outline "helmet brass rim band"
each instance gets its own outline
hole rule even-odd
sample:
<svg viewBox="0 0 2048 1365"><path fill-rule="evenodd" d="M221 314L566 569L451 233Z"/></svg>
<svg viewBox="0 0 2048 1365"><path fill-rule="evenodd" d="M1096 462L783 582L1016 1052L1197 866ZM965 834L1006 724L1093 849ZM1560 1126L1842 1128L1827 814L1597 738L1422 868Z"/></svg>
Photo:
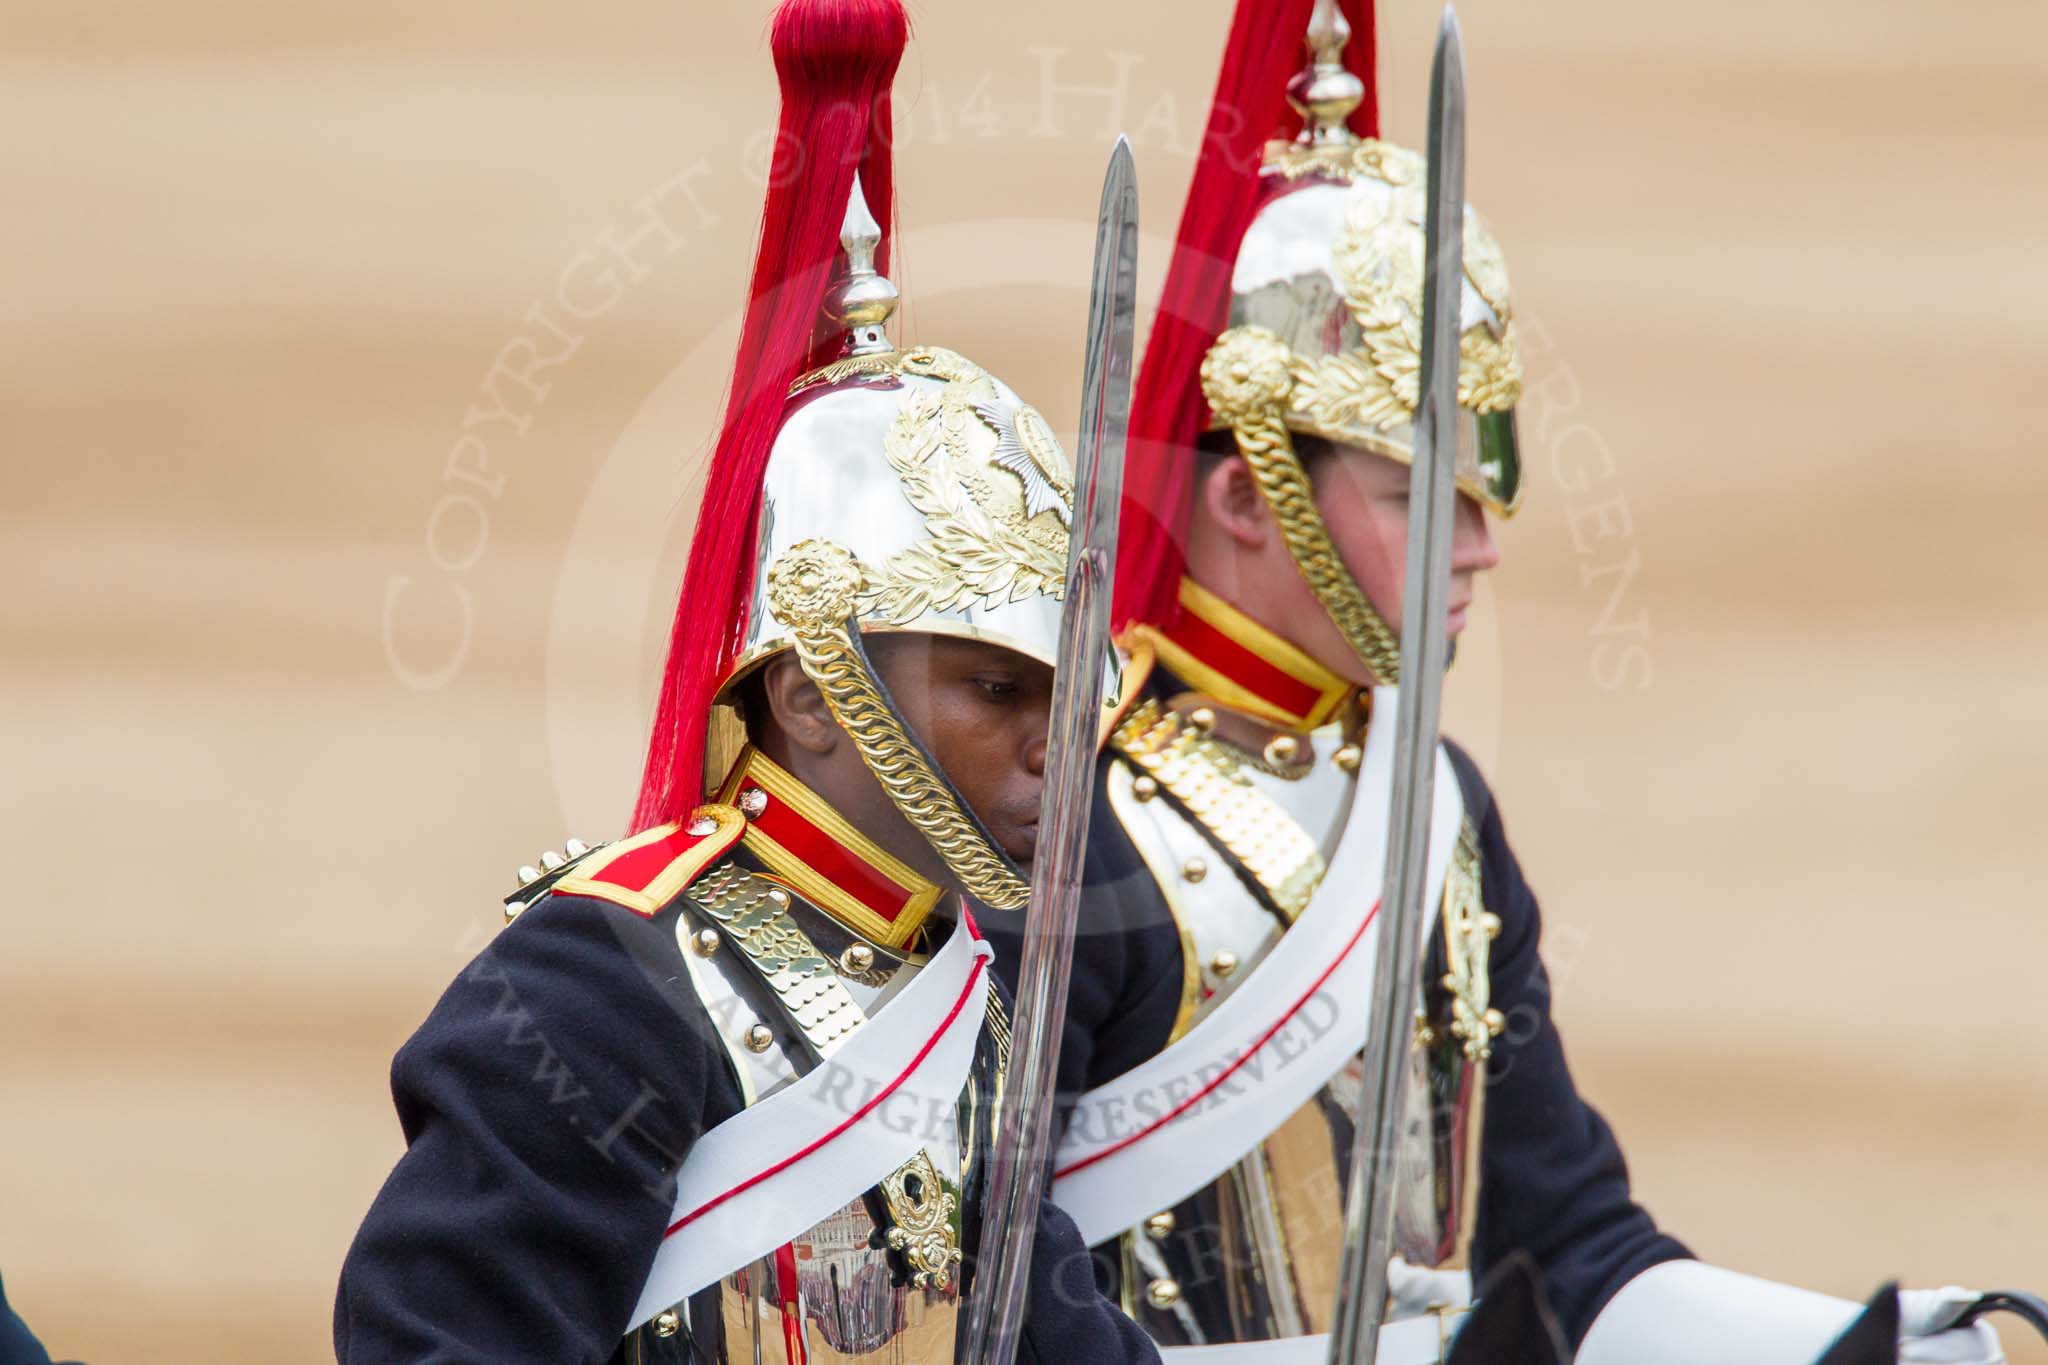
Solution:
<svg viewBox="0 0 2048 1365"><path fill-rule="evenodd" d="M860 618L859 628L864 638L918 634L990 644L1052 667L1057 667L1057 660L1036 643L1017 636L963 622L937 617L925 617L907 625L898 626L871 618ZM722 696L730 693L734 686L776 656L794 647L791 639L778 636L756 645L736 663L720 690Z"/></svg>
<svg viewBox="0 0 2048 1365"><path fill-rule="evenodd" d="M1518 439L1514 410L1486 413L1464 412L1463 416L1476 424L1481 468L1493 467L1502 470L1501 476L1476 479L1461 471L1455 477L1459 491L1503 518L1511 517L1520 509L1524 491L1520 480ZM1297 412L1284 412L1281 419L1290 433L1318 438L1339 445L1346 445L1408 465L1413 465L1413 448L1377 433L1316 422ZM1215 431L1233 430L1228 422L1213 418L1208 429Z"/></svg>

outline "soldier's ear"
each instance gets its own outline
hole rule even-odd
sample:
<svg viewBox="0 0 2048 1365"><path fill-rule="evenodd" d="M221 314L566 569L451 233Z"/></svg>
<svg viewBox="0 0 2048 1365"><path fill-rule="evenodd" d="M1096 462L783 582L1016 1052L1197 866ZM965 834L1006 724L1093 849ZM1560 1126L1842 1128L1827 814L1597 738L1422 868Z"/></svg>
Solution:
<svg viewBox="0 0 2048 1365"><path fill-rule="evenodd" d="M793 652L786 652L769 661L762 669L761 689L771 726L793 747L822 756L828 754L845 738L820 690L807 675Z"/></svg>
<svg viewBox="0 0 2048 1365"><path fill-rule="evenodd" d="M1210 517L1230 538L1246 549L1256 550L1264 546L1274 528L1270 511L1242 456L1232 455L1215 462L1202 477L1197 493Z"/></svg>

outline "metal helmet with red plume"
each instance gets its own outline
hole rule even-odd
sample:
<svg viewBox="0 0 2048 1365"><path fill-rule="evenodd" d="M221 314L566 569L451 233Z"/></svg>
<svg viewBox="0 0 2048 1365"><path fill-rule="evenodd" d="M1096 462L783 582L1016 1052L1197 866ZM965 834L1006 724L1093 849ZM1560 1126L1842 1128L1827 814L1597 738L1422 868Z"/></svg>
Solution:
<svg viewBox="0 0 2048 1365"><path fill-rule="evenodd" d="M1402 460L1411 460L1420 363L1424 163L1420 155L1378 140L1371 60L1370 0L1291 0L1276 18L1281 35L1306 33L1307 63L1289 37L1281 48L1272 4L1240 0L1206 139L1135 396L1116 614L1120 625L1169 622L1174 618L1194 497L1195 446L1204 430L1231 430L1297 566L1372 676L1385 683L1398 678L1398 642L1337 555L1291 438L1312 436ZM1521 364L1502 254L1477 213L1467 209L1461 332L1459 482L1462 490L1504 516L1519 505L1520 479L1513 408L1521 389ZM1299 133L1253 147L1287 122L1290 106Z"/></svg>
<svg viewBox="0 0 2048 1365"><path fill-rule="evenodd" d="M730 399L690 557L636 821L641 828L685 816L739 748L746 729L739 682L773 656L793 650L897 808L925 836L966 891L997 908L1022 908L1029 890L895 707L867 660L863 636L904 631L985 639L1053 664L1066 568L1073 477L1049 426L1006 385L957 354L931 345L896 349L886 335L898 298L884 272L887 236L869 206L889 207L888 91L906 32L899 0L784 0L772 30L785 103L760 251Z"/></svg>

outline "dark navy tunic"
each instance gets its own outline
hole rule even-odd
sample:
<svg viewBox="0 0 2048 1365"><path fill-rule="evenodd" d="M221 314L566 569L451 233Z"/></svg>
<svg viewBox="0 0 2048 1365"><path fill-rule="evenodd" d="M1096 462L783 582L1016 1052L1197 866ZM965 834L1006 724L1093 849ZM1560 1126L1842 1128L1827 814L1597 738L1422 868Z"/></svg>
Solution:
<svg viewBox="0 0 2048 1365"><path fill-rule="evenodd" d="M343 1266L333 1319L336 1354L342 1365L520 1365L600 1365L614 1358L672 1211L674 1172L697 1138L743 1107L730 1063L688 979L674 938L675 907L649 920L604 900L552 895L526 911L464 969L392 1063L392 1089L407 1148L369 1211ZM1100 1294L1092 1261L1070 1220L1048 1208L1038 1223L1030 1277L1031 1300L1019 1359L1048 1362L1154 1362L1158 1354L1139 1329Z"/></svg>
<svg viewBox="0 0 2048 1365"><path fill-rule="evenodd" d="M51 1358L23 1321L6 1302L4 1288L0 1288L0 1365L51 1365Z"/></svg>
<svg viewBox="0 0 2048 1365"><path fill-rule="evenodd" d="M1551 986L1539 955L1541 911L1509 846L1493 795L1468 755L1448 745L1468 816L1479 836L1484 904L1504 922L1489 958L1493 1003L1509 1020L1489 1063L1482 1135L1480 1199L1472 1251L1476 1281L1518 1248L1535 1260L1552 1307L1574 1347L1622 1284L1652 1265L1691 1254L1660 1231L1632 1198L1622 1152L1606 1121L1577 1093L1550 1008ZM1103 793L1099 780L1059 1074L1063 1099L1118 1077L1165 1047L1180 1004L1183 976L1181 940L1169 908ZM977 920L996 946L998 973L1013 982L1022 937L1017 917L977 912ZM1432 982L1443 973L1441 935L1432 934L1433 959L1422 978Z"/></svg>

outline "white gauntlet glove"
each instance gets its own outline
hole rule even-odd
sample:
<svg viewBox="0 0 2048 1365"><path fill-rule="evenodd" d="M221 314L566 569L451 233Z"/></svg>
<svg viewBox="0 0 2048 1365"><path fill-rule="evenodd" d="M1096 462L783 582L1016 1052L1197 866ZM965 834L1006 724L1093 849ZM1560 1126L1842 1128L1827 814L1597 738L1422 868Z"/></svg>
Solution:
<svg viewBox="0 0 2048 1365"><path fill-rule="evenodd" d="M1598 1316L1575 1358L1579 1365L1811 1365L1862 1312L1861 1305L1690 1261L1675 1261L1655 1266L1625 1284ZM1976 1296L1954 1289L1901 1292L1901 1365L2004 1365L2005 1357L1994 1332L1981 1323L1967 1329L1943 1330Z"/></svg>
<svg viewBox="0 0 2048 1365"><path fill-rule="evenodd" d="M1389 1320L1419 1318L1437 1308L1468 1309L1473 1301L1473 1284L1469 1270L1444 1270L1413 1266L1398 1255L1389 1259L1388 1270Z"/></svg>
<svg viewBox="0 0 2048 1365"><path fill-rule="evenodd" d="M1969 1362L1973 1365L2004 1365L2005 1359L1997 1334L1982 1321L1965 1328L1948 1330L1950 1324L1979 1297L1975 1292L1952 1286L1936 1290L1899 1290L1901 1321L1900 1362Z"/></svg>

